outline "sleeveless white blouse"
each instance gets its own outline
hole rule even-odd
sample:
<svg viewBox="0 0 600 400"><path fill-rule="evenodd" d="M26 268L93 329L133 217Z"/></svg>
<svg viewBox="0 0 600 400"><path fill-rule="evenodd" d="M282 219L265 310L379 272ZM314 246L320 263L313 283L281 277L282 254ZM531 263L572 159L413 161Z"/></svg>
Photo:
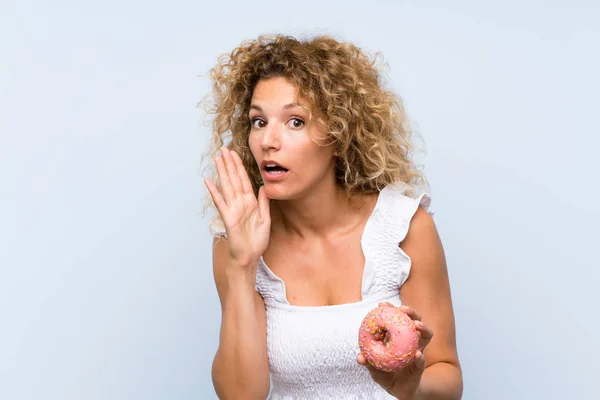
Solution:
<svg viewBox="0 0 600 400"><path fill-rule="evenodd" d="M386 187L380 192L376 205L365 226L361 242L365 261L362 284L362 298L360 302L329 306L293 306L287 301L285 283L272 272L261 257L256 275L256 291L262 296L266 308L267 342L268 357L272 384L269 399L390 399L394 398L372 380L367 369L355 361L359 352L358 339L358 330L365 315L383 301L389 302L397 306L401 304L400 288L408 277L411 266L410 257L398 246L407 235L410 222L420 204L433 216L430 206L432 197L427 193L422 193L416 199L404 195L407 184L400 182ZM212 226L212 232L216 235L225 235L223 227Z"/></svg>

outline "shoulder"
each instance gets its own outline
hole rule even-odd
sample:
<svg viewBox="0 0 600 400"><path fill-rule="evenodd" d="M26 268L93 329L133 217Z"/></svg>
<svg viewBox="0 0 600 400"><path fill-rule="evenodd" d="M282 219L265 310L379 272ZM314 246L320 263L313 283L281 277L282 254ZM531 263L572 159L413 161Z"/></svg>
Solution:
<svg viewBox="0 0 600 400"><path fill-rule="evenodd" d="M422 205L419 204L416 209L415 213L410 220L409 227L406 239L414 237L419 237L425 235L427 236L437 232L437 228L433 217L432 212Z"/></svg>
<svg viewBox="0 0 600 400"><path fill-rule="evenodd" d="M411 271L411 275L429 277L432 275L443 276L446 272L446 263L444 251L441 239L435 222L432 216L428 210L422 206L419 206L411 219L406 237L400 245L401 249L410 257L412 265Z"/></svg>
<svg viewBox="0 0 600 400"><path fill-rule="evenodd" d="M435 228L433 219L434 213L431 208L432 198L428 192L424 192L414 195L406 183L400 182L386 186L380 193L378 205L379 212L383 223L387 230L392 231L394 238L401 242L407 238L407 235L414 236L425 230Z"/></svg>
<svg viewBox="0 0 600 400"><path fill-rule="evenodd" d="M445 263L442 245L434 218L434 213L431 207L432 199L431 195L425 191L415 195L408 195L409 187L405 183L399 182L385 188L385 213L389 228L399 230L399 246L411 260L412 267L423 269L443 267ZM411 276L415 271L411 267Z"/></svg>
<svg viewBox="0 0 600 400"><path fill-rule="evenodd" d="M408 230L403 245L413 251L425 251L433 249L441 244L438 230L431 211L422 205L418 205L414 213L408 222Z"/></svg>
<svg viewBox="0 0 600 400"><path fill-rule="evenodd" d="M226 269L228 257L228 243L226 238L221 236L214 236L213 241L212 262L213 260L213 273L218 294L222 303L224 299L226 288Z"/></svg>

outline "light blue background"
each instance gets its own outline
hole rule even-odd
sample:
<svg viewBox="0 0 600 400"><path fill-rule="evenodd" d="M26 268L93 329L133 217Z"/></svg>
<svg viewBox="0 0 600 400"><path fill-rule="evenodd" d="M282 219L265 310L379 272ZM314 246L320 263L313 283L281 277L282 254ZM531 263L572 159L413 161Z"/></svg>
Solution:
<svg viewBox="0 0 600 400"><path fill-rule="evenodd" d="M598 122L600 11L595 1L458 1L354 1L159 2L106 0L101 2L4 0L0 6L0 399L215 399L209 369L217 345L220 311L212 277L209 232L200 212L204 190L198 163L209 133L196 104L211 88L205 75L220 54L261 33L328 33L356 43L368 52L382 51L388 64L388 83L402 95L409 115L425 140L426 152L420 159L432 184L433 207L448 259L456 313L459 350L464 371L465 399L595 399L599 353L598 293L600 264L598 256L600 144Z"/></svg>

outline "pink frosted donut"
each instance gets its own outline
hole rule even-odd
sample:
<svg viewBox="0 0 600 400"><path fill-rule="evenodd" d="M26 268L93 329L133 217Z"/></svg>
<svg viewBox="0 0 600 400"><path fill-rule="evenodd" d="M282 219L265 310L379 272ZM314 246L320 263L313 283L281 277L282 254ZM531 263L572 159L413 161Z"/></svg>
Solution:
<svg viewBox="0 0 600 400"><path fill-rule="evenodd" d="M380 370L388 372L399 370L413 360L418 349L419 335L413 321L407 314L392 306L379 306L368 313L363 320L359 332L359 345L361 352L367 361L374 367Z"/></svg>

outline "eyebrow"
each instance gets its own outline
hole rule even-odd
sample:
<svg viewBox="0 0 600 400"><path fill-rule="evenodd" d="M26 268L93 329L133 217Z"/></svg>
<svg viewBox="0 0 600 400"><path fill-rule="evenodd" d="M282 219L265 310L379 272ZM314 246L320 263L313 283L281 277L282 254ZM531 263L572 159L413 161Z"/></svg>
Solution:
<svg viewBox="0 0 600 400"><path fill-rule="evenodd" d="M301 104L296 102L294 103L290 103L283 106L283 109L288 109L297 107L301 106ZM262 111L262 109L260 106L253 104L251 104L250 109L252 109L263 112Z"/></svg>

